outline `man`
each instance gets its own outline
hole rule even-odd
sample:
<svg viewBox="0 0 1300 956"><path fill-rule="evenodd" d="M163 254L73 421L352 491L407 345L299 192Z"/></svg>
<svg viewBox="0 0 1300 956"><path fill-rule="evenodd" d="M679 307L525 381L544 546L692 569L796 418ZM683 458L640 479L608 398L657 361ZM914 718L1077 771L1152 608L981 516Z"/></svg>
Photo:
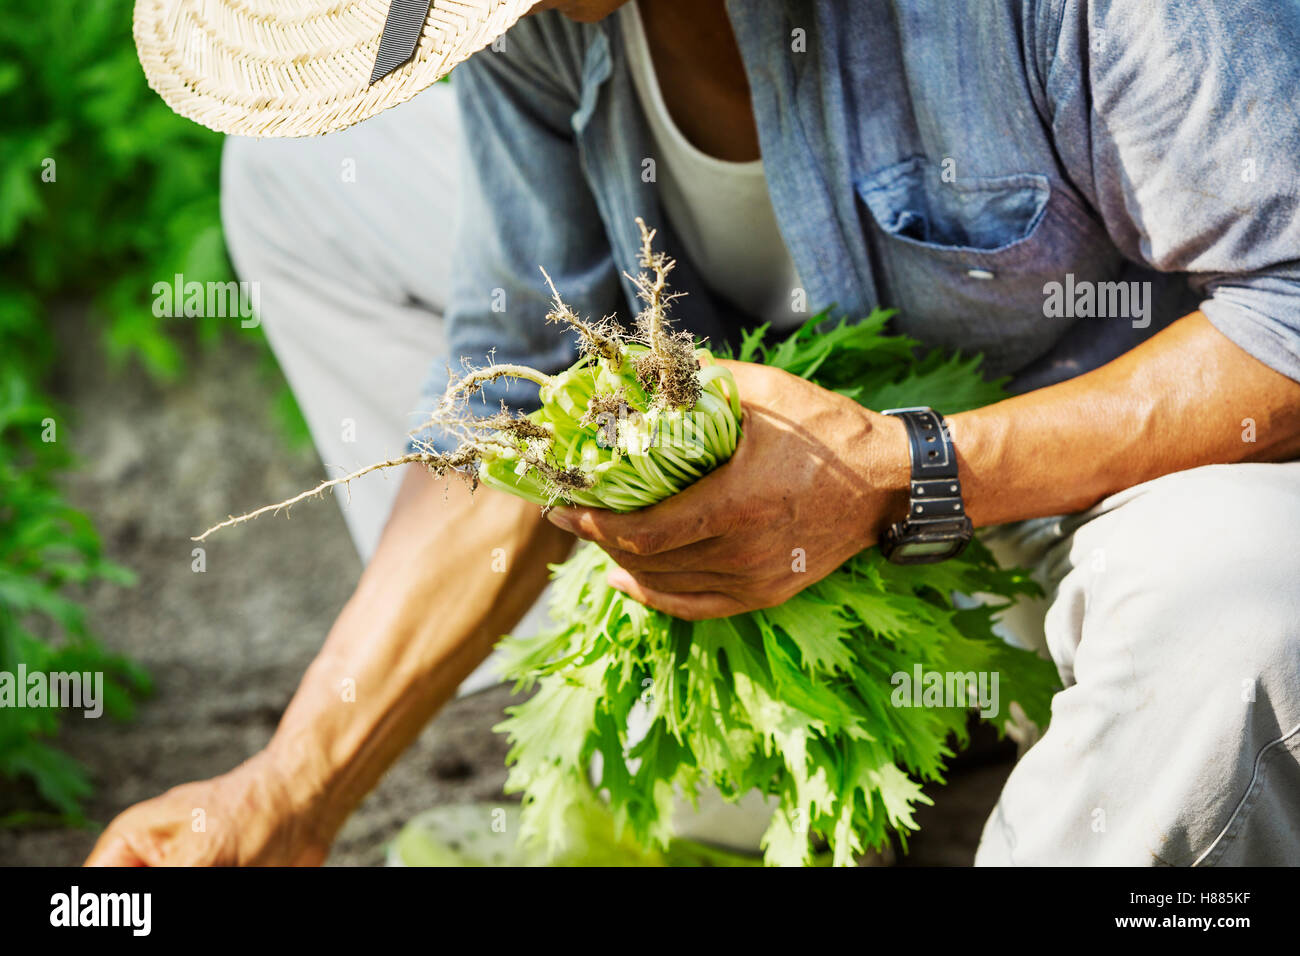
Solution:
<svg viewBox="0 0 1300 956"><path fill-rule="evenodd" d="M659 228L661 246L677 255L684 325L720 341L757 319L796 320L799 302L856 316L878 303L900 308L898 328L934 346L982 350L992 371L1014 375L1016 398L950 419L965 512L977 527L1037 519L1022 537L1058 569L1043 632L1065 682L1049 730L1017 766L985 831L977 863L1300 863L1300 555L1291 544L1300 529L1300 122L1290 100L1300 73L1300 6L1257 1L1137 4L1111 0L1012 0L954 8L938 0L855 2L640 2L638 21L615 0L589 0L520 21L500 49L474 55L454 75L465 144L459 175L461 227L447 301L448 356L523 361L552 372L572 361L572 344L545 323L541 263L579 314L628 313L637 214ZM127 811L105 832L91 862L320 862L348 812L542 589L546 564L565 555L574 534L600 542L624 568L612 582L649 605L692 619L778 604L873 542L910 511L908 425L770 369L735 366L748 418L734 461L672 500L629 516L560 509L545 520L528 504L407 473L372 562L265 751L224 777L183 787ZM401 242L356 238L363 255L404 256ZM745 183L760 158L771 220ZM190 807L208 807L208 833L189 832ZM266 121L296 130L305 120L288 108ZM807 573L792 574L787 557L794 546L807 552ZM524 391L488 391L487 401L527 402ZM494 547L510 555L509 574L491 573ZM339 704L337 686L356 681L356 703ZM436 396L446 378L437 363L425 395Z"/></svg>

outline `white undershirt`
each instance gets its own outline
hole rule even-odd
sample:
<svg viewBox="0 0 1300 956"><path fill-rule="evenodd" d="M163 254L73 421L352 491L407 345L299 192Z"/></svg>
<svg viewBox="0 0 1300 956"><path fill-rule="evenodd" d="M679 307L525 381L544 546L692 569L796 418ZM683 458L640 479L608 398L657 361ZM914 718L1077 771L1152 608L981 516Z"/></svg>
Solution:
<svg viewBox="0 0 1300 956"><path fill-rule="evenodd" d="M793 311L794 291L799 284L796 269L781 236L770 199L762 161L730 162L708 155L690 143L673 122L662 96L636 1L624 5L620 13L632 77L657 150L655 172L665 213L708 289L760 322L770 322L774 328L789 329L801 323L807 316Z"/></svg>

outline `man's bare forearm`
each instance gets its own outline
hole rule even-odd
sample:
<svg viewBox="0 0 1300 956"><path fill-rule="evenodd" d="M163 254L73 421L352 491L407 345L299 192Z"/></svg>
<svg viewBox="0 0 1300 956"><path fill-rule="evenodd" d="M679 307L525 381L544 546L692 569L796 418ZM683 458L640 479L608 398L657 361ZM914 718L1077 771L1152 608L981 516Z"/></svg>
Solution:
<svg viewBox="0 0 1300 956"><path fill-rule="evenodd" d="M1071 380L949 418L957 447L967 511L977 526L1081 510L1117 491L1172 472L1207 464L1291 459L1300 454L1300 384L1261 363L1217 331L1199 311L1188 316L1106 366Z"/></svg>
<svg viewBox="0 0 1300 956"><path fill-rule="evenodd" d="M290 704L267 750L294 792L294 800L323 840L330 841L349 814L466 676L486 657L497 638L515 625L545 587L547 564L564 559L573 539L544 521L534 505L485 488L472 493L461 482L434 479L423 467L410 466L377 551Z"/></svg>

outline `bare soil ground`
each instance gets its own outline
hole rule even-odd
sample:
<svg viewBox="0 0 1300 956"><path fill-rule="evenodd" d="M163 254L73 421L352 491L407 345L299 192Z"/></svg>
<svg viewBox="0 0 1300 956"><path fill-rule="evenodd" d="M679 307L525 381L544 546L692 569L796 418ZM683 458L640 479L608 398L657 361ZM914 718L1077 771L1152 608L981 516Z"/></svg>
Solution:
<svg viewBox="0 0 1300 956"><path fill-rule="evenodd" d="M89 596L91 624L107 645L140 661L153 675L156 691L131 723L69 718L61 741L68 751L90 769L97 787L87 812L102 825L128 806L182 782L221 774L254 753L267 742L295 687L358 578L360 566L335 503L309 501L293 509L292 520L269 516L207 542L205 572L192 571L192 535L230 512L285 497L317 482L323 471L312 449L285 447L283 428L270 412L278 383L258 348L232 340L208 351L194 349L183 381L160 386L138 372L110 372L83 317L72 309L58 319L66 360L55 383L72 416L60 427L84 465L67 483L71 499L94 517L111 557L138 573L135 588L96 587ZM376 865L383 861L385 844L411 816L438 803L503 799L505 743L491 731L510 695L499 688L455 701L425 731L349 821L328 860L332 865ZM974 753L955 770L952 782L920 816L923 829L905 863L967 864L1010 764L1007 748L982 738ZM97 835L87 830L0 831L0 864L67 865L82 861Z"/></svg>

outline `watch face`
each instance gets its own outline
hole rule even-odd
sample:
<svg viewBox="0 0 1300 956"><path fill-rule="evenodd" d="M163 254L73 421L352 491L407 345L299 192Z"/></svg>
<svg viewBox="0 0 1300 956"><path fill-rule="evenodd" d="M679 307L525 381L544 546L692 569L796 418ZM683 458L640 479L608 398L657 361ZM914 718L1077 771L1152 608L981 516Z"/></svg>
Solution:
<svg viewBox="0 0 1300 956"><path fill-rule="evenodd" d="M909 558L952 553L956 546L956 542L951 540L943 541L903 541L897 547L895 553L904 558Z"/></svg>
<svg viewBox="0 0 1300 956"><path fill-rule="evenodd" d="M960 522L945 522L940 526L919 527L902 523L891 526L882 538L881 549L887 560L899 564L922 564L940 562L959 555L965 548L971 537L972 530L968 519Z"/></svg>

